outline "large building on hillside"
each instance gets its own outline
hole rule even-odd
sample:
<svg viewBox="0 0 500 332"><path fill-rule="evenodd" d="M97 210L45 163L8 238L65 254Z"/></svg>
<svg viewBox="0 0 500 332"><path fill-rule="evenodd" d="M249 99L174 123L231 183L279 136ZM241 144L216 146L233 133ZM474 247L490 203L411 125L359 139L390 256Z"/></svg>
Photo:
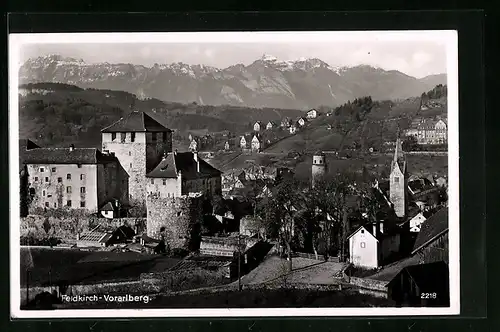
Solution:
<svg viewBox="0 0 500 332"><path fill-rule="evenodd" d="M34 214L37 208L46 209L56 209L60 208L79 209L92 213L97 212L100 207L109 201L118 199L122 202L127 202L128 194L128 175L122 168L117 158L111 154L104 154L94 148L77 148L71 146L67 148L34 148L24 151L22 156L27 177L28 187L27 193L29 202L29 212Z"/></svg>
<svg viewBox="0 0 500 332"><path fill-rule="evenodd" d="M146 198L146 174L153 170L162 160L162 156L166 153L172 152L172 130L167 128L145 113L135 111L102 130L102 149L104 153L114 153L120 164L127 173L129 177L128 187L129 201L132 206L144 206Z"/></svg>
<svg viewBox="0 0 500 332"><path fill-rule="evenodd" d="M447 144L447 122L445 118L422 118L418 117L412 121L410 128L406 132L406 136L412 136L416 138L418 144Z"/></svg>

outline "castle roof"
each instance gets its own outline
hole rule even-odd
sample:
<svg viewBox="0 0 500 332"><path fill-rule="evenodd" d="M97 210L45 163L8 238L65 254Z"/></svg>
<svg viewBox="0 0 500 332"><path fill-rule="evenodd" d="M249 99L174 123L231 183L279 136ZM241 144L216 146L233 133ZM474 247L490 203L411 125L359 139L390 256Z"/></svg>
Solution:
<svg viewBox="0 0 500 332"><path fill-rule="evenodd" d="M418 251L427 245L449 229L448 222L448 208L446 207L440 210L430 217L422 224L421 229L416 239L413 249L412 254Z"/></svg>
<svg viewBox="0 0 500 332"><path fill-rule="evenodd" d="M26 157L26 152L30 150L40 148L38 145L29 139L19 139L19 170L21 171L23 168L25 163Z"/></svg>
<svg viewBox="0 0 500 332"><path fill-rule="evenodd" d="M171 130L160 123L152 117L144 112L134 111L117 121L111 125L101 130L101 132L105 133L122 132L171 132Z"/></svg>
<svg viewBox="0 0 500 332"><path fill-rule="evenodd" d="M220 176L221 172L199 157L198 158L199 164L200 162L199 173L197 170L197 165L192 152L183 152L170 153L149 173L146 176L150 178L176 178L179 171L182 173L182 177L189 180L190 179L213 177Z"/></svg>
<svg viewBox="0 0 500 332"><path fill-rule="evenodd" d="M102 154L97 148L74 148L72 152L70 148L37 148L35 149L24 151L24 163L27 164L97 164L113 162L117 161L116 157Z"/></svg>

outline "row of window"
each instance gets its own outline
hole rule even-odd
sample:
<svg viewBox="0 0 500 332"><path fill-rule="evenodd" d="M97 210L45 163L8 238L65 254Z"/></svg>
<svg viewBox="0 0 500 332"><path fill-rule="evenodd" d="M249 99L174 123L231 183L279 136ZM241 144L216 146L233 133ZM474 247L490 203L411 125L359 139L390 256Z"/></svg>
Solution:
<svg viewBox="0 0 500 332"><path fill-rule="evenodd" d="M174 193L172 193L168 192L166 197L169 198L174 198L176 197ZM158 195L158 197L161 197L161 192L156 192L156 195ZM151 196L153 193L151 190L150 192Z"/></svg>
<svg viewBox="0 0 500 332"><path fill-rule="evenodd" d="M203 179L202 182L203 185L209 184L207 185L211 186L211 181L206 179ZM165 185L166 185L166 179L162 179L162 184ZM154 184L154 178L151 179L151 184Z"/></svg>
<svg viewBox="0 0 500 332"><path fill-rule="evenodd" d="M45 172L45 168L44 167L40 167L39 172ZM54 172L52 173L56 172L56 167L52 167L51 170L51 172ZM77 164L78 169L79 168L82 168L82 165L81 164Z"/></svg>
<svg viewBox="0 0 500 332"><path fill-rule="evenodd" d="M72 178L71 174L69 172L66 177L67 180L71 180ZM80 180L85 180L85 174L80 174ZM58 177L57 180L58 183L62 183L63 178L62 177ZM38 176L35 176L34 179L35 182L39 180ZM49 177L45 177L45 182L49 182Z"/></svg>
<svg viewBox="0 0 500 332"><path fill-rule="evenodd" d="M80 208L85 208L86 206L86 205L85 201L80 201ZM71 200L67 200L66 205L68 207L72 207L72 202ZM50 207L50 203L49 202L45 202L45 207ZM54 208L57 208L57 203L54 202L53 205ZM59 207L61 207L60 205Z"/></svg>
<svg viewBox="0 0 500 332"><path fill-rule="evenodd" d="M167 142L168 138L168 133L159 133L153 132L152 135L152 141L155 142L159 140L157 136L157 134L163 134L162 137L163 142ZM126 133L119 133L120 135L120 141L121 143L125 143L126 139ZM132 132L130 138L131 142L135 142L135 134L136 133ZM111 136L112 141L115 141L117 137L117 133L112 133Z"/></svg>
<svg viewBox="0 0 500 332"><path fill-rule="evenodd" d="M71 186L67 186L66 188L66 192L68 193L72 193L72 188ZM86 188L84 187L80 187L80 193L86 193ZM44 196L45 198L46 192L44 189L42 192L42 196ZM51 194L48 194L48 197L51 197Z"/></svg>

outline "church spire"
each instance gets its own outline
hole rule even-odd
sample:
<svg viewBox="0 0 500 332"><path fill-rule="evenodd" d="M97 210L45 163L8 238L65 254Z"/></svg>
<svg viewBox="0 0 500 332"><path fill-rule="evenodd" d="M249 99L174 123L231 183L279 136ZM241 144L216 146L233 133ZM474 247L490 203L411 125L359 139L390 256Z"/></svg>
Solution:
<svg viewBox="0 0 500 332"><path fill-rule="evenodd" d="M398 135L397 141L396 139L394 158L393 161L396 162L397 162L403 159L404 157L404 151L403 151L401 139L400 139Z"/></svg>

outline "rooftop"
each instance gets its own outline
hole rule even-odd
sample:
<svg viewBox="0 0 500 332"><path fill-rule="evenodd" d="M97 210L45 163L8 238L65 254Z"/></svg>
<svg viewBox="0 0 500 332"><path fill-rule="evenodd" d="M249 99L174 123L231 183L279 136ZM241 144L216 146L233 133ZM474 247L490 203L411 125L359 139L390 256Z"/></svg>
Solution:
<svg viewBox="0 0 500 332"><path fill-rule="evenodd" d="M447 231L448 231L448 208L446 207L440 210L430 217L422 224L421 229L418 235L413 248L412 254L424 247L437 237Z"/></svg>
<svg viewBox="0 0 500 332"><path fill-rule="evenodd" d="M35 148L24 152L23 155L24 163L29 164L93 164L114 162L117 160L115 157L102 154L98 149L94 148L70 148Z"/></svg>
<svg viewBox="0 0 500 332"><path fill-rule="evenodd" d="M171 132L171 130L160 123L151 116L144 112L134 111L122 118L111 125L101 130L103 133L124 132Z"/></svg>
<svg viewBox="0 0 500 332"><path fill-rule="evenodd" d="M147 177L154 178L176 178L179 171L181 171L184 179L193 179L207 177L213 177L220 176L221 172L199 157L198 156L199 166L199 172L197 171L197 167L193 152L177 152L175 153L169 153L151 172L147 174Z"/></svg>

